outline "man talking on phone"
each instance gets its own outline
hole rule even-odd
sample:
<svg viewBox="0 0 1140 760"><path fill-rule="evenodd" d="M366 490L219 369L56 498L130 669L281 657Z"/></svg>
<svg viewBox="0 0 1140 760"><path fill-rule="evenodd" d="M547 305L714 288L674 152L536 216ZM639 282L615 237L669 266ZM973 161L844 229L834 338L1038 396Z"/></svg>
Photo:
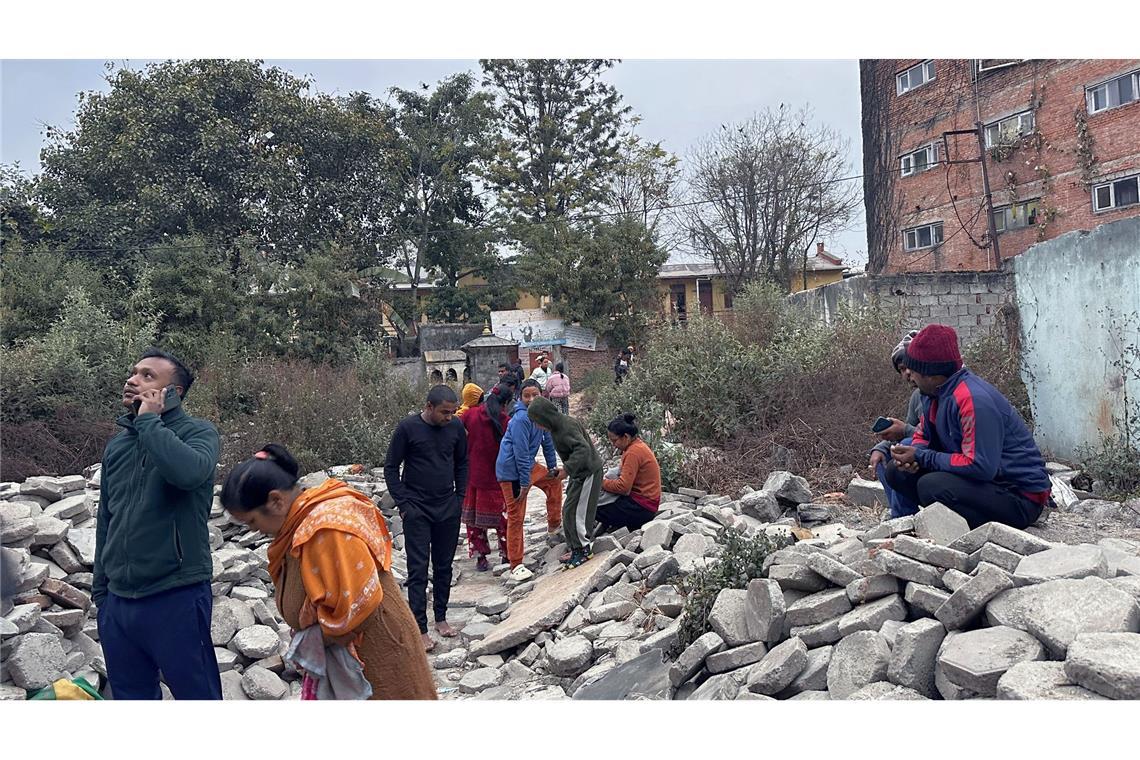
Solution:
<svg viewBox="0 0 1140 760"><path fill-rule="evenodd" d="M122 430L108 443L103 456L92 596L98 607L98 629L114 699L161 700L160 675L176 699L221 699L221 685L210 633L212 610L212 567L207 524L213 498L213 485L220 448L219 434L210 422L187 415L181 404L195 378L176 356L151 348L131 368L121 396L126 413L116 420Z"/></svg>

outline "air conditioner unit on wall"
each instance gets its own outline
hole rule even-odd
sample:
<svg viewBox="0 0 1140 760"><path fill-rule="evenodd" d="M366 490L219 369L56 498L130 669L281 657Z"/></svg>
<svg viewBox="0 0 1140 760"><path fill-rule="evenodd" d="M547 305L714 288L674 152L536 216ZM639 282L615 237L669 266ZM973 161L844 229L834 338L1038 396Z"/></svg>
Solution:
<svg viewBox="0 0 1140 760"><path fill-rule="evenodd" d="M980 74L986 72L1009 67L1020 63L1025 59L976 59L976 72Z"/></svg>

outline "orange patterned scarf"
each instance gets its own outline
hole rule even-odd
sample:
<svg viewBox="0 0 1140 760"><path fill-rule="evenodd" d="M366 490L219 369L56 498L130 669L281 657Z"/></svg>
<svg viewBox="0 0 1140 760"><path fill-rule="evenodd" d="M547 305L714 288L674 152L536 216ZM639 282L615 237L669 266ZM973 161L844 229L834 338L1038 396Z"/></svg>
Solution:
<svg viewBox="0 0 1140 760"><path fill-rule="evenodd" d="M318 487L304 491L293 504L283 527L268 548L270 574L280 589L286 553L301 560L300 570L308 601L301 613L302 629L318 621L329 635L342 635L352 630L379 606L383 596L376 570L389 571L391 566L392 542L384 519L370 499L341 481L330 479Z"/></svg>

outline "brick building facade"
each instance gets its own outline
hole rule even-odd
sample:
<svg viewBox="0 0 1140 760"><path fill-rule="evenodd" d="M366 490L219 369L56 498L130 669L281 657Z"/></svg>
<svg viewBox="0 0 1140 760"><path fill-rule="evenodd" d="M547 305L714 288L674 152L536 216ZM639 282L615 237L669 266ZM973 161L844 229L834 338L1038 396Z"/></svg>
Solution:
<svg viewBox="0 0 1140 760"><path fill-rule="evenodd" d="M981 159L988 173L1001 260L1018 255L1034 243L1140 213L1140 60L934 60L865 60L860 62L863 114L864 166L870 272L995 270L998 266L990 240ZM945 134L960 130L974 130L977 122L983 123L984 151L976 134Z"/></svg>

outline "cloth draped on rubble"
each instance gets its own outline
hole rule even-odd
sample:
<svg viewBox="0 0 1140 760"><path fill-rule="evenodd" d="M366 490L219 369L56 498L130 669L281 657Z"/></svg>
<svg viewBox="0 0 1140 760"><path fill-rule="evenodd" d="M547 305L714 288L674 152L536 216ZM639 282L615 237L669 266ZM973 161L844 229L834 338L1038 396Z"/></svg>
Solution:
<svg viewBox="0 0 1140 760"><path fill-rule="evenodd" d="M326 645L319 624L304 629L294 635L284 659L292 668L306 673L302 694L302 699L331 700L368 700L372 694L372 688L364 675L363 666L350 652L348 648L338 644Z"/></svg>

